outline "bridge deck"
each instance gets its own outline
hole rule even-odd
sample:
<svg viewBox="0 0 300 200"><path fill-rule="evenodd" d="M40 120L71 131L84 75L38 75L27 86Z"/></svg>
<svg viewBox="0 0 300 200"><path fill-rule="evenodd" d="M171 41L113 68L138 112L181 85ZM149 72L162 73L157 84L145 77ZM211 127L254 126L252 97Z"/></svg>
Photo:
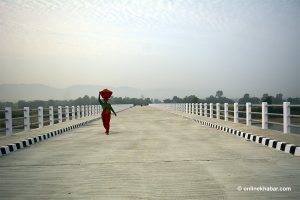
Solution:
<svg viewBox="0 0 300 200"><path fill-rule="evenodd" d="M0 199L246 199L275 199L296 199L300 197L300 159L292 155L271 149L256 143L248 142L242 138L200 125L176 115L150 107L136 107L119 113L118 117L113 117L111 135L105 136L99 120L83 127L34 145L26 149L20 150L0 158ZM292 187L292 192L255 192L237 191L238 186L273 186Z"/></svg>

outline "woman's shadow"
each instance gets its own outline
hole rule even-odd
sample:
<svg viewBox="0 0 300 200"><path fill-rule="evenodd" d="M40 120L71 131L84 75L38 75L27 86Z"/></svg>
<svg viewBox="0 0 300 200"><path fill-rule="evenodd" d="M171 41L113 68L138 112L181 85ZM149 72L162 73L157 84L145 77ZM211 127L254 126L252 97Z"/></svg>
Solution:
<svg viewBox="0 0 300 200"><path fill-rule="evenodd" d="M109 135L120 134L123 132L117 131L109 131Z"/></svg>

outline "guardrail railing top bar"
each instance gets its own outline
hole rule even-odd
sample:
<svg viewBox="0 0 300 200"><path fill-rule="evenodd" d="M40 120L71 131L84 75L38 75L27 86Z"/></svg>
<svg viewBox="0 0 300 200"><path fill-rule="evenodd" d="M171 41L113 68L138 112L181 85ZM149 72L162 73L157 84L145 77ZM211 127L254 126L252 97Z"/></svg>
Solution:
<svg viewBox="0 0 300 200"><path fill-rule="evenodd" d="M46 108L40 106L33 109L29 107L25 107L22 109L13 109L10 107L6 107L3 111L5 114L4 118L0 119L0 132L5 132L5 135L12 135L14 131L22 131L22 127L24 131L28 131L32 128L43 128L45 124L50 125L57 123L61 123L66 121L73 120L95 115L99 115L102 109L100 105L78 105L76 106L56 106L58 107L50 106ZM120 111L132 107L132 104L113 104L115 111Z"/></svg>
<svg viewBox="0 0 300 200"><path fill-rule="evenodd" d="M194 114L202 116L207 117L220 119L221 112L224 114L222 118L226 121L232 118L234 123L239 123L239 119L246 120L246 125L251 126L252 122L261 122L261 129L270 129L269 124L278 125L282 126L283 133L290 133L292 128L300 128L300 114L291 114L292 108L298 108L300 108L300 105L291 105L290 102L284 102L281 104L268 104L267 102L263 102L260 104L250 104L252 103L241 104L235 103L231 105L227 103L222 104L218 103L215 104L211 103L179 103L163 104L165 103L157 104L152 104L160 107L164 107L177 112L181 112L189 114ZM294 133L300 133L300 129L293 129L297 131ZM224 110L220 110L220 105L224 106ZM300 111L297 109L296 112Z"/></svg>

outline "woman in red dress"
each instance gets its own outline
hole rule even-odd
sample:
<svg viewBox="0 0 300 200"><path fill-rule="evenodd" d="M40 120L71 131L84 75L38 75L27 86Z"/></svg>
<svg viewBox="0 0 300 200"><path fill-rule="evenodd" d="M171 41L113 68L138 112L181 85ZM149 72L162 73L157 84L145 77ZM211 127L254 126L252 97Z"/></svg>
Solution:
<svg viewBox="0 0 300 200"><path fill-rule="evenodd" d="M108 103L108 100L112 94L113 93L109 90L105 89L99 92L98 100L103 110L101 114L103 125L106 130L105 134L109 135L110 123L111 115L111 111L116 115L116 114L110 103ZM103 98L103 102L100 98L100 94Z"/></svg>

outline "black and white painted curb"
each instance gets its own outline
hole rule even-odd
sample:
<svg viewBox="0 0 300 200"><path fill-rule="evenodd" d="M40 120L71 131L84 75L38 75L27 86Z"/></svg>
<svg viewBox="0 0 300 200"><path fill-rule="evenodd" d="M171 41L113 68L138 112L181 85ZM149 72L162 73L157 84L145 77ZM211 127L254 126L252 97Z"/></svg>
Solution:
<svg viewBox="0 0 300 200"><path fill-rule="evenodd" d="M262 136L257 135L250 133L245 132L231 128L212 123L197 119L191 117L183 116L184 117L193 120L193 121L202 125L217 129L231 134L245 138L247 140L262 144L263 145L282 151L286 153L289 153L295 156L300 156L300 147L296 145L276 140Z"/></svg>
<svg viewBox="0 0 300 200"><path fill-rule="evenodd" d="M18 150L24 148L28 147L34 144L62 134L64 133L80 127L97 120L101 118L99 117L92 119L87 121L72 125L62 128L43 134L39 135L11 144L9 144L5 146L1 146L0 149L0 158L2 155L6 155L10 153Z"/></svg>
<svg viewBox="0 0 300 200"><path fill-rule="evenodd" d="M62 134L66 132L70 131L76 128L80 128L80 127L97 120L101 119L101 117L97 117L97 118L92 119L79 123L62 128L40 135L30 138L28 138L19 142L2 146L0 148L0 158L2 155L6 155L10 153L26 147L28 147L34 144ZM117 111L116 113L118 113L129 109L133 106Z"/></svg>

